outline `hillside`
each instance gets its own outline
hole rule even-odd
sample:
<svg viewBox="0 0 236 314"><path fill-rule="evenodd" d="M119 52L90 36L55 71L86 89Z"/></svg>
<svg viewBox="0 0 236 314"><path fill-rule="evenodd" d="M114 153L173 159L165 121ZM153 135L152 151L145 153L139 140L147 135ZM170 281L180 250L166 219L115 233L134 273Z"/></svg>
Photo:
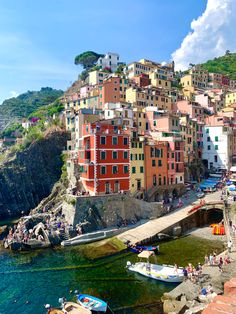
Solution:
<svg viewBox="0 0 236 314"><path fill-rule="evenodd" d="M45 87L38 91L29 91L18 96L18 97L5 100L0 107L0 130L4 128L12 123L16 122L22 118L27 117L40 107L48 105L53 102L63 94L63 91L50 88L51 87Z"/></svg>
<svg viewBox="0 0 236 314"><path fill-rule="evenodd" d="M236 53L230 53L228 52L223 56L216 58L215 58L212 60L208 60L206 63L202 64L202 67L210 72L219 73L226 75L228 75L231 79L236 80Z"/></svg>

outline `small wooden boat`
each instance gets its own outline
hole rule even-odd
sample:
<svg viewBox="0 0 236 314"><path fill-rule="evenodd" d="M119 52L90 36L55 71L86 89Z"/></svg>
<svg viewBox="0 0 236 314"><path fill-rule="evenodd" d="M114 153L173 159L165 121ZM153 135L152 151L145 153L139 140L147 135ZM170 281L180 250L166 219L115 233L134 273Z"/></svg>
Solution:
<svg viewBox="0 0 236 314"><path fill-rule="evenodd" d="M159 251L159 246L140 246L136 245L138 246L129 247L129 250L134 253L138 253L137 254L143 251L152 251L156 253Z"/></svg>
<svg viewBox="0 0 236 314"><path fill-rule="evenodd" d="M80 294L76 296L78 297L77 298L79 303L80 304L86 308L93 311L102 312L106 312L107 310L107 303L104 301L95 297L85 294Z"/></svg>
<svg viewBox="0 0 236 314"><path fill-rule="evenodd" d="M47 311L47 314L65 314L62 310L54 308L50 309Z"/></svg>
<svg viewBox="0 0 236 314"><path fill-rule="evenodd" d="M75 314L91 314L93 313L89 310L91 309L86 308L83 306L73 302L66 302L63 304L63 308L64 312L62 313Z"/></svg>

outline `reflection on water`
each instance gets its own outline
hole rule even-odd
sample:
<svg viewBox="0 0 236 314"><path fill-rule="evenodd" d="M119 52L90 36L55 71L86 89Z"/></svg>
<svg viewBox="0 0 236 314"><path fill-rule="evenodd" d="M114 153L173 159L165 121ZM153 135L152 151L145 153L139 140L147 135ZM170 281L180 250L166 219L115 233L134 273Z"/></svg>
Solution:
<svg viewBox="0 0 236 314"><path fill-rule="evenodd" d="M0 251L0 313L10 313L38 314L45 313L43 305L47 303L57 306L58 298L64 296L69 300L71 299L70 290L78 290L82 292L91 294L106 300L113 309L121 309L122 307L137 306L141 304L155 303L154 309L140 308L120 310L116 313L133 313L137 314L158 313L156 303L164 292L171 290L174 286L170 284L166 284L149 279L137 274L127 271L125 267L127 260L134 262L138 259L135 254L127 252L117 255L96 260L87 260L81 253L80 247L66 248L50 249L39 251L20 253L16 253L4 250ZM160 244L161 254L157 256L157 262L160 263L172 264L176 262L180 265L184 265L188 262L196 263L203 260L205 254L213 250L221 250L222 244L198 239L192 236ZM29 300L29 304L25 303Z"/></svg>

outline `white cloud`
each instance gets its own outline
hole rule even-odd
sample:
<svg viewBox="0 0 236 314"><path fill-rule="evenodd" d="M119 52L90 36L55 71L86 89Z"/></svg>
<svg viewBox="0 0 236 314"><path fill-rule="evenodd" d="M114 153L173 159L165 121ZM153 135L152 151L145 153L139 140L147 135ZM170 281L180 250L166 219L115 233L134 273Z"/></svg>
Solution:
<svg viewBox="0 0 236 314"><path fill-rule="evenodd" d="M10 96L12 97L16 97L20 94L15 91L10 91Z"/></svg>
<svg viewBox="0 0 236 314"><path fill-rule="evenodd" d="M226 50L235 51L236 49L236 37L235 33L236 27L236 0L208 0L206 9L202 15L196 20L192 20L191 27L192 30L183 40L180 47L176 51L172 53L172 57L176 64L176 69L186 69L190 63L194 63L194 64L203 62L207 60L224 54Z"/></svg>

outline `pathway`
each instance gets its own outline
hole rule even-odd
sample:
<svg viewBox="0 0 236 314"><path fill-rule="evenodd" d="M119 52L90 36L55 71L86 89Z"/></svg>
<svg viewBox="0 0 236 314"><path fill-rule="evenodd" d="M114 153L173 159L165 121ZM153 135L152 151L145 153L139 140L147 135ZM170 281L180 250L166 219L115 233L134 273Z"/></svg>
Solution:
<svg viewBox="0 0 236 314"><path fill-rule="evenodd" d="M117 236L117 238L124 242L130 241L130 244L135 244L149 239L153 237L175 224L189 216L188 211L195 205L199 203L199 199L198 201L190 205L186 205L180 209L170 213L162 217L149 221L142 225L127 231ZM217 191L217 192L207 195L204 197L205 202L209 202L213 201L220 200L221 193Z"/></svg>

